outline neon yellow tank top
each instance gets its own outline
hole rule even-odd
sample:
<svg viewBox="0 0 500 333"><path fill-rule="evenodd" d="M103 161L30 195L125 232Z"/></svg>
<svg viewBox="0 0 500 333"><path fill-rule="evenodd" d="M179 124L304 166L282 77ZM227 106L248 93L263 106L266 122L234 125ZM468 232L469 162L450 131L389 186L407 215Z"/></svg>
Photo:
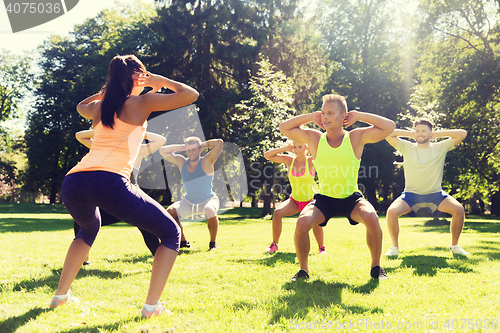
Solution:
<svg viewBox="0 0 500 333"><path fill-rule="evenodd" d="M347 198L355 192L359 192L357 181L360 164L360 160L356 158L350 140L349 132L345 132L343 140L340 146L336 148L332 148L327 142L326 133L323 133L319 141L316 159L313 161L319 179L320 189L320 194L338 199Z"/></svg>
<svg viewBox="0 0 500 333"><path fill-rule="evenodd" d="M293 199L299 202L305 202L309 201L313 199L315 193L314 188L315 183L314 180L314 176L309 171L309 163L306 159L305 168L305 172L301 176L297 176L293 175L293 166L295 161L295 157L291 164L289 169L288 176L292 190L292 194L291 195Z"/></svg>

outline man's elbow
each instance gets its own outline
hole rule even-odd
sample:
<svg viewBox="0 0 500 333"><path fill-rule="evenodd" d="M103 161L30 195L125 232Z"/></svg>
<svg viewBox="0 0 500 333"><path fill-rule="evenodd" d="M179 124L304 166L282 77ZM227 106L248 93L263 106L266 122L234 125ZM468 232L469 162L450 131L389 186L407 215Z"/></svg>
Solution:
<svg viewBox="0 0 500 333"><path fill-rule="evenodd" d="M286 127L285 122L281 122L283 123L280 123L278 127L279 127L279 130L282 134L287 135L284 133L286 133L288 129Z"/></svg>
<svg viewBox="0 0 500 333"><path fill-rule="evenodd" d="M193 88L191 88L189 94L189 98L191 101L191 103L194 103L199 97L199 92Z"/></svg>
<svg viewBox="0 0 500 333"><path fill-rule="evenodd" d="M392 136L391 135L394 131L396 127L396 126L395 122L389 119L387 121L387 125L385 130L386 134L386 137Z"/></svg>
<svg viewBox="0 0 500 333"><path fill-rule="evenodd" d="M461 139L464 140L467 136L468 132L467 134L467 131L462 129L461 132Z"/></svg>
<svg viewBox="0 0 500 333"><path fill-rule="evenodd" d="M393 133L396 128L396 123L394 121L390 120L389 119L390 125L390 133Z"/></svg>

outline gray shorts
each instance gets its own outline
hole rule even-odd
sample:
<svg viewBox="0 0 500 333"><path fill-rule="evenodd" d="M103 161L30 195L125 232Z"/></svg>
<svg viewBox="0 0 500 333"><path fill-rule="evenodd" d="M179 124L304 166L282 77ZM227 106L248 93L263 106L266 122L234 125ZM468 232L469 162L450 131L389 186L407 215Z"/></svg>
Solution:
<svg viewBox="0 0 500 333"><path fill-rule="evenodd" d="M219 200L217 196L213 196L202 202L198 204L194 204L190 202L184 197L170 206L175 209L180 220L191 218L191 220L202 220L210 218L217 216L217 212L219 208L220 204ZM201 218L202 215L205 218Z"/></svg>

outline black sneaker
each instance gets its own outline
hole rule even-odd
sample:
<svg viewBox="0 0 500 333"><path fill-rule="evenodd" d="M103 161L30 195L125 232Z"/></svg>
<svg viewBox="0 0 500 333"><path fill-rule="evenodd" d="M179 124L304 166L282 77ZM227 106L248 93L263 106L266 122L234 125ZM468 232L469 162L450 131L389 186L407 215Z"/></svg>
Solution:
<svg viewBox="0 0 500 333"><path fill-rule="evenodd" d="M180 244L180 248L190 248L191 246L189 241L181 241Z"/></svg>
<svg viewBox="0 0 500 333"><path fill-rule="evenodd" d="M370 274L373 279L385 280L389 279L389 278L383 268L378 265L376 265L371 269L371 273Z"/></svg>
<svg viewBox="0 0 500 333"><path fill-rule="evenodd" d="M291 279L291 281L304 280L306 280L310 278L309 273L306 271L302 269L300 269Z"/></svg>
<svg viewBox="0 0 500 333"><path fill-rule="evenodd" d="M214 250L218 248L218 246L216 242L210 242L209 245L209 250Z"/></svg>

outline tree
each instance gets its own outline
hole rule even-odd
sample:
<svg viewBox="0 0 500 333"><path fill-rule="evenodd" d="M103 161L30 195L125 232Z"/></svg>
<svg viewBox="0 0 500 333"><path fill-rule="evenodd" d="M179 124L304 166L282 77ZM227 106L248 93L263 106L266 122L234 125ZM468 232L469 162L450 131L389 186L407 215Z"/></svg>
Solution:
<svg viewBox="0 0 500 333"><path fill-rule="evenodd" d="M260 50L261 54L269 59L269 62L289 78L295 91L293 104L295 109L302 113L307 113L313 111L326 80L327 70L326 71L327 54L321 44L321 35L318 30L317 24L318 19L317 15L313 15L306 19L306 11L308 7L299 8L299 1L291 1L271 2L272 14L268 15L274 19L269 19L269 32L267 41Z"/></svg>
<svg viewBox="0 0 500 333"><path fill-rule="evenodd" d="M251 171L259 171L255 174L247 173L255 182L250 181L249 192L254 193L261 186L263 186L264 196L264 209L262 215L267 215L271 209L270 204L273 196L271 191L274 180L275 171L273 163L269 163L263 156L265 151L283 145L284 137L278 130L279 124L294 115L296 111L292 108L293 102L293 90L291 80L271 65L266 58L256 63L259 67L256 75L249 79L249 88L253 96L237 105L240 114L233 116L240 125L238 145L242 147L243 154L247 162L252 165Z"/></svg>
<svg viewBox="0 0 500 333"><path fill-rule="evenodd" d="M445 171L444 179L450 189L458 191L457 196L463 200L478 194L483 198L495 193L500 184L500 147L498 143L500 138L500 66L499 47L500 27L498 21L500 6L498 1L479 0L469 1L459 0L439 2L425 0L421 4L421 23L419 33L419 63L418 74L420 82L419 86L426 103L432 102L436 113L440 114L439 123L444 128L462 128L468 130L468 136L462 145L453 151L447 159L451 169Z"/></svg>
<svg viewBox="0 0 500 333"><path fill-rule="evenodd" d="M31 68L31 58L29 55L19 56L11 54L9 51L4 50L0 50L0 123L12 117L17 117L18 116L19 107L23 97L29 92L32 86L33 74L30 72Z"/></svg>
<svg viewBox="0 0 500 333"><path fill-rule="evenodd" d="M406 112L406 108L409 97L408 81L412 74L405 70L404 57L400 50L407 41L393 34L394 26L389 4L381 0L348 0L334 1L330 0L320 4L318 11L322 14L320 29L323 35L323 47L328 51L329 59L328 65L329 79L323 93L337 93L346 97L349 107L377 114L396 120L398 114ZM361 165L359 179L360 186L368 200L378 209L384 209L391 197L393 190L398 188L393 163L394 157L392 148L385 141L365 146ZM321 99L316 106L320 107Z"/></svg>
<svg viewBox="0 0 500 333"><path fill-rule="evenodd" d="M20 116L20 105L23 98L31 92L32 86L33 76L31 72L31 57L28 55L20 56L14 55L7 51L1 49L0 54L0 123ZM3 188L0 192L0 196L10 195L12 190L15 186L17 175L17 168L14 161L6 156L16 146L16 140L10 132L6 130L4 126L0 126L0 187Z"/></svg>
<svg viewBox="0 0 500 333"><path fill-rule="evenodd" d="M117 54L136 54L141 58L140 51L151 43L150 36L142 33L146 28L149 20L154 14L151 7L136 9L125 7L118 10L104 10L95 18L86 20L82 25L76 26L74 31L68 37L52 36L39 48L41 59L39 64L42 70L38 80L37 98L35 111L29 114L26 137L28 168L25 174L25 186L32 191L41 190L50 194L50 202L54 203L64 177L68 170L80 160L88 150L77 142L74 136L76 132L90 127L91 123L83 118L76 112L75 107L82 99L95 93L102 87L110 59Z"/></svg>
<svg viewBox="0 0 500 333"><path fill-rule="evenodd" d="M165 7L158 9L158 16L151 28L157 36L157 42L151 46L151 55L152 69L194 87L201 93L196 103L199 108L199 114L206 138L220 137L228 141L235 141L231 136L233 126L231 116L236 110L235 105L249 96L248 88L249 70L254 64L257 54L267 35L264 20L258 7L250 5L250 2L238 0L197 1L173 0Z"/></svg>

